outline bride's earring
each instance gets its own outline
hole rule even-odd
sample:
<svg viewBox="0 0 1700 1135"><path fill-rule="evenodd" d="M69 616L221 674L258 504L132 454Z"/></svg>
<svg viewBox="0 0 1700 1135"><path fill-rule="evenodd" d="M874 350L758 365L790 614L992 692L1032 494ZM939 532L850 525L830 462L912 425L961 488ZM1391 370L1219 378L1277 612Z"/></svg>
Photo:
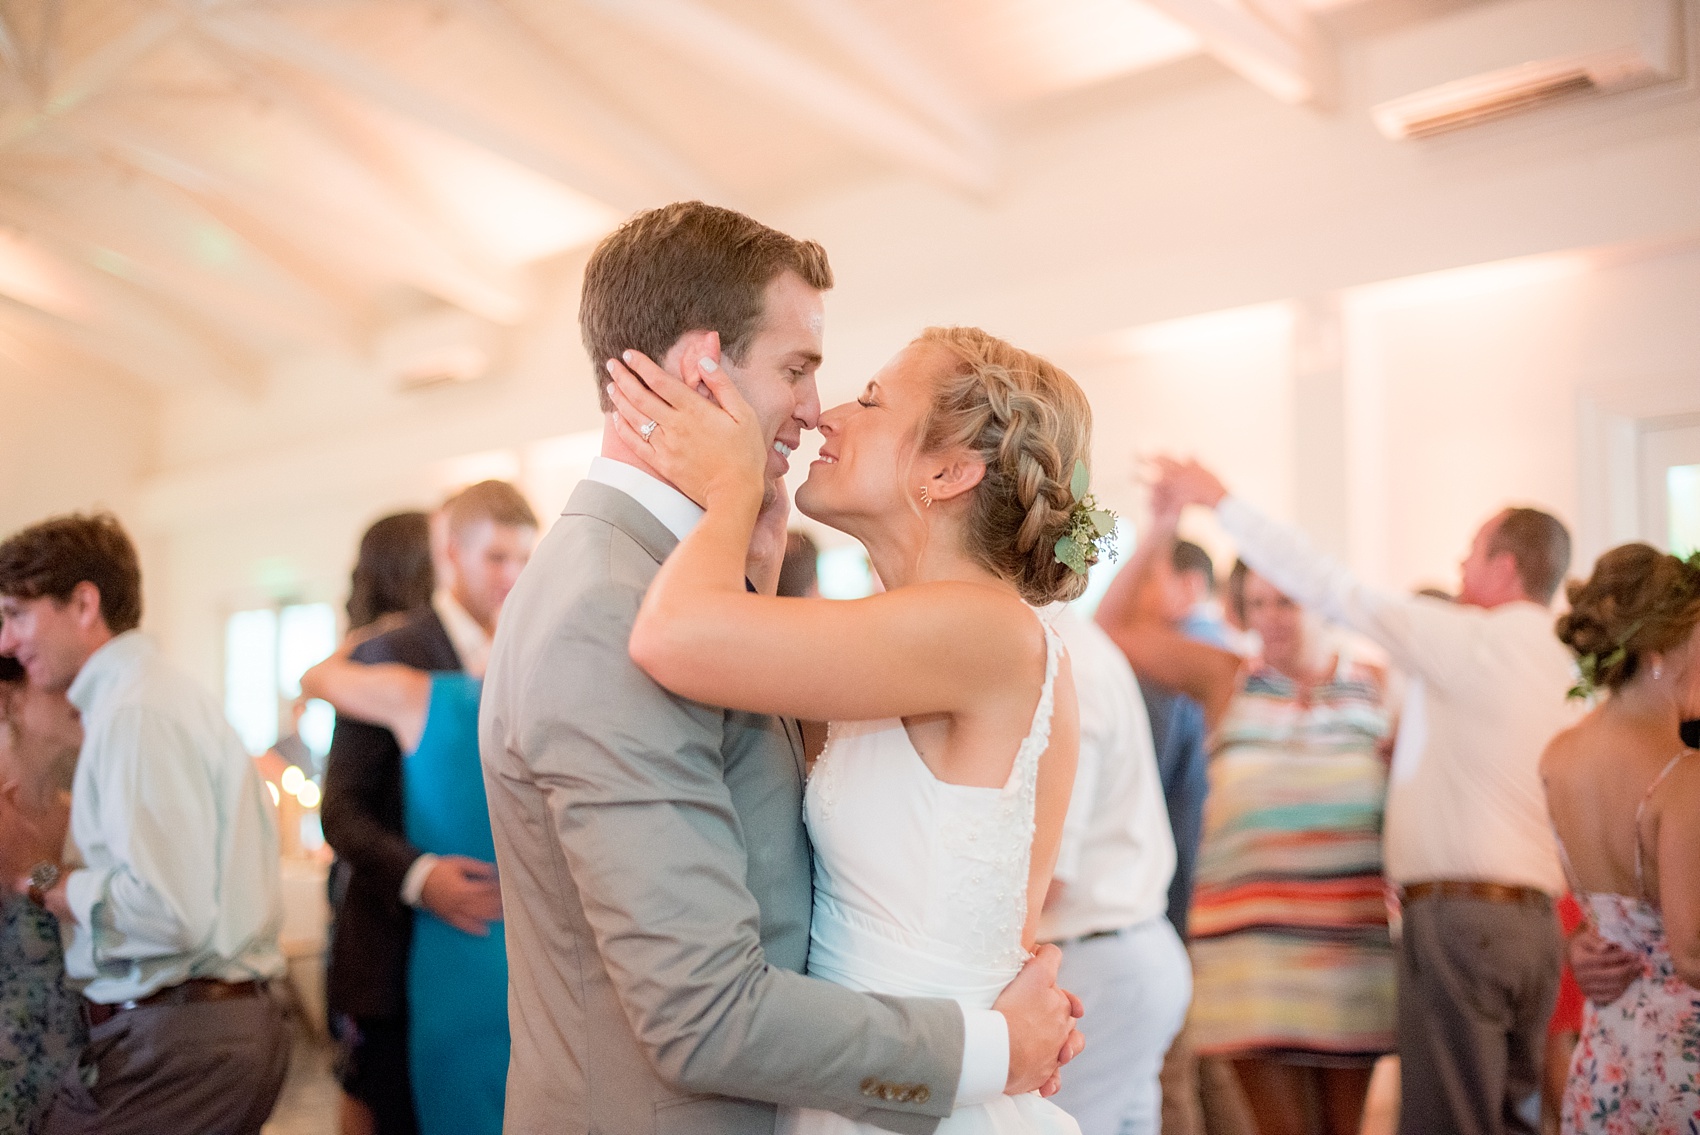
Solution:
<svg viewBox="0 0 1700 1135"><path fill-rule="evenodd" d="M1655 661L1652 671L1652 680L1659 681L1662 677L1662 661Z"/></svg>
<svg viewBox="0 0 1700 1135"><path fill-rule="evenodd" d="M924 506L930 508L933 502L930 492L930 487L924 484L920 490L920 498Z"/></svg>

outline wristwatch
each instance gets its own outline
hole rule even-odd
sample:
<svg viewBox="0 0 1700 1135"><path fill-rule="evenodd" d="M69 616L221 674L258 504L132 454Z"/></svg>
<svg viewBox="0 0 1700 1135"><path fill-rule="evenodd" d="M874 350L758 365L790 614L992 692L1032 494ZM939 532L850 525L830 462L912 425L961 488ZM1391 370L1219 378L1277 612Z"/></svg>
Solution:
<svg viewBox="0 0 1700 1135"><path fill-rule="evenodd" d="M33 866L29 873L28 898L39 907L46 909L46 895L59 881L62 874L60 866L55 862L43 861Z"/></svg>

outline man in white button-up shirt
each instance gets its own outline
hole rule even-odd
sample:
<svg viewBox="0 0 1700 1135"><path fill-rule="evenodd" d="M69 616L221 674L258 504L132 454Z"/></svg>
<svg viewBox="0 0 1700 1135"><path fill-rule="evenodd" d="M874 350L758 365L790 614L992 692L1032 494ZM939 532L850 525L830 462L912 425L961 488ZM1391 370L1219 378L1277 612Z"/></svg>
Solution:
<svg viewBox="0 0 1700 1135"><path fill-rule="evenodd" d="M1457 603L1375 590L1311 548L1302 535L1232 496L1210 472L1191 462L1159 461L1164 477L1157 491L1213 508L1249 565L1301 604L1378 642L1411 680L1392 765L1385 831L1385 869L1404 903L1399 965L1398 1039L1402 1073L1401 1134L1534 1131L1527 1108L1539 1085L1546 1028L1556 998L1562 943L1551 900L1566 889L1537 766L1546 743L1576 716L1566 701L1574 666L1555 636L1549 605L1569 566L1570 540L1562 523L1537 509L1506 509L1481 526L1463 563Z"/></svg>
<svg viewBox="0 0 1700 1135"><path fill-rule="evenodd" d="M1058 944L1064 952L1058 982L1081 998L1088 1014L1079 1026L1089 1045L1070 1066L1055 1101L1076 1119L1084 1135L1145 1135L1159 1130L1161 1105L1159 1076L1165 1053L1182 1026L1191 994L1191 970L1186 951L1165 913L1177 858L1144 702L1137 679L1125 655L1097 624L1065 609L1053 621L1071 656L1080 712L1079 758L1061 843L1039 930L1040 939Z"/></svg>
<svg viewBox="0 0 1700 1135"><path fill-rule="evenodd" d="M64 862L43 862L33 869L25 889L69 931L66 973L82 987L92 1032L84 1055L62 1080L45 1128L52 1135L213 1131L256 1134L272 1109L288 1064L288 1041L283 1019L264 984L285 971L277 940L282 919L278 841L273 811L253 764L212 696L163 658L153 641L140 632L140 574L134 547L113 517L100 515L57 517L17 533L0 546L0 653L14 655L41 689L65 692L82 715L85 737L72 793L71 850Z"/></svg>

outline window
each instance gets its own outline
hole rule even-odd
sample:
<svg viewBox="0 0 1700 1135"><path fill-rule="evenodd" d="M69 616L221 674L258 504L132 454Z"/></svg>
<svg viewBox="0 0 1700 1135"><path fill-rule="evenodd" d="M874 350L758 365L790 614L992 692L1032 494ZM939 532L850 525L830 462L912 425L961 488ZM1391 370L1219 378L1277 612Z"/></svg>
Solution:
<svg viewBox="0 0 1700 1135"><path fill-rule="evenodd" d="M228 619L225 638L225 714L250 752L258 755L279 742L280 722L297 734L316 765L328 751L334 716L328 704L310 701L297 723L289 719L300 692L300 677L305 670L334 651L337 640L335 611L325 602L238 611Z"/></svg>
<svg viewBox="0 0 1700 1135"><path fill-rule="evenodd" d="M1670 465L1666 470L1666 491L1668 531L1668 545L1672 553L1683 557L1700 550L1700 464Z"/></svg>

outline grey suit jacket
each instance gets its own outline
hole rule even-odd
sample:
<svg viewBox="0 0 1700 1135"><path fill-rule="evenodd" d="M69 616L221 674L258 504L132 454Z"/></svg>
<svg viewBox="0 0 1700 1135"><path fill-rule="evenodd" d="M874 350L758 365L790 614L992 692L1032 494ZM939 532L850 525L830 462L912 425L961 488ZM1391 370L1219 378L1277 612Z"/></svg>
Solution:
<svg viewBox="0 0 1700 1135"><path fill-rule="evenodd" d="M506 603L483 692L480 739L506 918L512 1048L504 1128L511 1133L765 1135L773 1129L776 1103L826 1109L897 1131L927 1135L951 1109L963 1051L963 1015L952 1001L869 996L805 976L812 902L810 852L801 813L802 753L793 723L680 700L656 685L630 661L626 644L645 590L677 540L626 493L585 481L542 543Z"/></svg>

